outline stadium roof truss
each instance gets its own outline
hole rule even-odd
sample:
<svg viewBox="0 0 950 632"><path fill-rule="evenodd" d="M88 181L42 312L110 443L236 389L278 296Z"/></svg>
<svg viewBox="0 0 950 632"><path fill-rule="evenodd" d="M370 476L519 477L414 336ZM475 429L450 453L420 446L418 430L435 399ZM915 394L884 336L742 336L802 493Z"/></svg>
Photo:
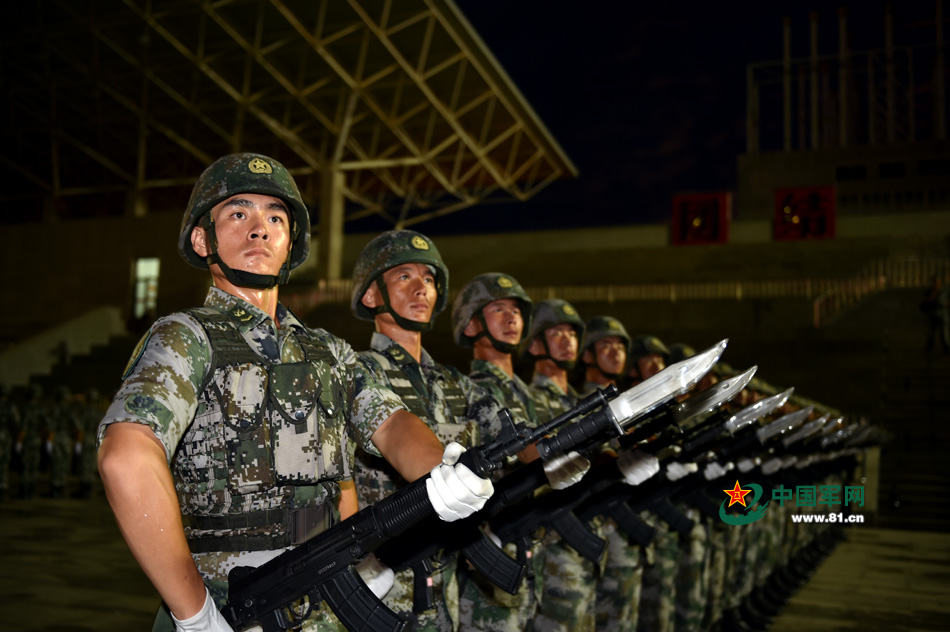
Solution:
<svg viewBox="0 0 950 632"><path fill-rule="evenodd" d="M149 192L192 185L195 175L218 155L252 149L281 159L297 177L309 202L326 200L329 189L339 189L342 222L376 214L396 226L408 226L469 206L489 197L525 200L559 177L576 175L576 169L452 0L47 0L16 9L22 14L8 17L0 67L7 97L0 163L7 184L15 180L48 200L106 192L127 193L125 213L147 213Z"/></svg>

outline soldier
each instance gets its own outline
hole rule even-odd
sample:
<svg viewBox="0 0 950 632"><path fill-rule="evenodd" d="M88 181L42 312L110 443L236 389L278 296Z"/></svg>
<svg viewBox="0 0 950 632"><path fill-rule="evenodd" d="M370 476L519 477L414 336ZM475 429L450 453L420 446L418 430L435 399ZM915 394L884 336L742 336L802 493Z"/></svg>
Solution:
<svg viewBox="0 0 950 632"><path fill-rule="evenodd" d="M374 322L376 331L371 337L370 350L359 352L360 360L375 379L392 390L409 410L424 420L443 443L454 441L466 447L477 445L482 434L493 437L497 432L499 405L487 391L453 368L436 363L422 345L422 334L432 328L436 316L444 310L447 302L449 273L434 243L427 237L411 230L394 230L379 235L367 244L358 257L354 268L351 310L357 318ZM437 598L432 609L416 612L416 630L452 630L459 620L456 569L457 555L440 555L432 561L432 589ZM405 480L383 459L357 447L353 473L360 506L374 503L405 485ZM429 574L421 564L417 569L399 571L384 600L391 609L405 612L413 609L413 572Z"/></svg>
<svg viewBox="0 0 950 632"><path fill-rule="evenodd" d="M677 542L674 614L673 624L676 631L699 629L704 619L709 583L707 550L709 538L709 526L697 508L677 503L678 509L694 523L687 539ZM629 355L630 369L628 376L636 383L651 377L666 367L666 362L672 352L658 337L651 335L639 335L632 340Z"/></svg>
<svg viewBox="0 0 950 632"><path fill-rule="evenodd" d="M350 475L347 436L368 452L382 455L409 481L432 472L427 482L428 498L442 520L458 519L480 508L492 491L491 484L456 462L461 446L443 446L429 428L368 374L349 345L321 329L307 329L278 300L278 285L307 258L310 236L308 212L293 180L283 165L267 156L247 153L226 155L213 163L197 180L182 221L177 250L191 266L210 271L213 284L202 307L179 312L156 321L134 351L120 387L99 428L99 468L106 494L127 544L169 609L160 611L156 629L230 631L217 607L227 594L227 573L235 566L257 566L330 526L336 519L337 482ZM313 609L302 629L309 630L331 620L325 606Z"/></svg>
<svg viewBox="0 0 950 632"><path fill-rule="evenodd" d="M470 375L476 382L489 388L515 416L534 426L546 419L546 409L539 410L538 393L522 381L514 372L514 359L531 323L532 302L519 283L511 276L499 273L485 273L475 277L460 291L453 306L453 334L458 345L474 349ZM463 624L468 629L523 630L533 622L535 629L551 629L550 625L562 625L575 630L576 615L579 611L582 619L588 613L576 603L563 600L556 619L550 621L548 626L538 623L547 608L554 606L553 597L545 604L553 584L545 584L547 563L539 554L542 542L536 538L523 554L529 563L527 577L515 599L478 581L477 576L468 582L463 597ZM564 488L582 478L590 463L575 452L545 464L545 470L553 488ZM537 458L537 450L532 445L519 456L524 462Z"/></svg>
<svg viewBox="0 0 950 632"><path fill-rule="evenodd" d="M97 475L96 466L96 429L103 415L102 400L97 389L92 388L87 391L85 404L79 414L80 432L77 444L77 452L79 476L79 488L77 494L81 498L87 498L92 495L93 487Z"/></svg>
<svg viewBox="0 0 950 632"><path fill-rule="evenodd" d="M9 492L9 483L11 467L11 458L16 436L19 426L19 412L12 400L9 386L0 383L0 501L6 500Z"/></svg>
<svg viewBox="0 0 950 632"><path fill-rule="evenodd" d="M50 409L47 418L47 443L50 462L50 485L49 496L53 498L62 498L66 496L67 479L70 469L74 442L76 437L77 423L75 412L75 406L68 387L61 385L56 389L54 402Z"/></svg>
<svg viewBox="0 0 950 632"><path fill-rule="evenodd" d="M19 457L21 470L20 475L18 497L24 499L32 499L36 492L36 484L40 463L43 440L42 431L46 423L49 408L43 395L42 387L37 384L33 384L30 391L30 399L23 408L14 448Z"/></svg>
<svg viewBox="0 0 950 632"><path fill-rule="evenodd" d="M628 376L632 385L648 379L665 368L671 352L658 337L649 335L641 335L632 340L628 354L629 367Z"/></svg>
<svg viewBox="0 0 950 632"><path fill-rule="evenodd" d="M630 344L630 337L619 320L609 316L596 316L587 322L581 346L581 358L585 366L584 373L584 384L581 390L584 395L597 388L601 388L611 384L616 384L622 378L627 356L627 350Z"/></svg>

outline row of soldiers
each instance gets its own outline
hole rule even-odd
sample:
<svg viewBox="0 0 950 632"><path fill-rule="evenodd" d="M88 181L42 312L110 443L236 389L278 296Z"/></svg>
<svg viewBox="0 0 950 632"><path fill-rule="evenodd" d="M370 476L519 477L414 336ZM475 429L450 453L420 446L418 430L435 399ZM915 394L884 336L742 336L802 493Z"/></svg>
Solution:
<svg viewBox="0 0 950 632"><path fill-rule="evenodd" d="M203 305L156 320L133 353L119 388L99 427L99 467L107 497L126 542L167 606L159 612L154 630L225 632L267 616L267 629L328 630L342 626L333 611L314 602L328 598L352 629L401 629L365 588L427 630L659 630L762 627L772 594L783 594L834 541L827 529L791 528L779 501L789 486L848 480L862 428L823 416L806 422L814 410L778 411L789 393L726 403L748 380L752 370L687 392L700 377L681 370L691 359L660 370L666 352L650 338L627 369L632 340L618 320L605 316L585 320L564 300L533 302L514 278L501 272L478 275L460 290L451 310L453 340L473 354L469 374L439 363L426 352L422 338L448 304L449 273L432 239L409 230L388 231L369 242L356 261L351 308L356 317L374 323L369 349L361 353L325 330L306 326L278 302L278 286L308 257L310 215L287 168L266 155L243 153L221 157L200 175L182 219L177 250L190 265L209 272L213 283ZM552 426L589 389L600 408L551 435ZM481 527L480 549L459 554L451 522L469 528L469 518ZM611 390L633 370L639 384L605 404ZM583 363L583 384L575 390L567 378L575 362ZM524 380L513 369L522 351L531 370ZM710 361L725 348L721 343L695 357ZM350 539L367 532L375 539L362 548ZM729 507L707 495L729 489ZM314 568L298 561L317 550ZM273 576L282 595L271 595ZM285 579L303 570L301 581Z"/></svg>
<svg viewBox="0 0 950 632"><path fill-rule="evenodd" d="M61 498L71 494L83 498L91 496L96 476L96 428L103 414L103 403L96 389L90 389L83 393L72 393L67 386L58 386L47 396L40 385L32 384L22 401L17 401L12 388L0 384L0 498L32 499L37 493L37 486L41 471L47 470L49 483L45 493L50 497ZM74 476L78 479L78 489L69 489Z"/></svg>
<svg viewBox="0 0 950 632"><path fill-rule="evenodd" d="M778 506L764 519L741 526L726 524L711 503L692 499L639 510L637 537L608 515L587 515L584 527L606 544L595 554L578 552L551 526L528 533L508 534L503 524L496 534L508 553L527 564L528 574L515 594L506 594L455 554L444 553L415 568L400 568L393 574L385 555L365 561L360 570L366 582L396 611L413 612L418 628L436 630L648 630L761 629L821 556L834 545L840 532L822 527L790 525L786 510ZM386 232L369 242L356 261L351 309L356 317L375 323L369 350L358 355L378 381L392 389L410 410L429 424L443 442L456 441L469 448L498 434L498 406L506 407L516 419L535 427L573 408L583 395L613 385L628 387L655 376L667 366L696 353L686 344L667 346L654 335L631 337L620 320L604 314L585 320L569 302L556 298L534 302L513 276L497 272L478 275L459 290L451 311L454 342L473 351L469 375L435 361L422 347L422 335L447 304L449 274L432 239L410 230ZM615 443L590 454L569 453L543 466L553 491L585 486L590 468L611 468L630 487L655 485L659 475L672 486L689 479L705 489L719 481L766 477L754 452L725 462L710 453L679 461L675 445L654 451L650 436L622 445ZM406 484L383 460L356 449L353 482L345 482L341 515L376 502ZM775 405L759 423L786 417L801 407L757 380L724 406L733 413L753 406L756 401L770 399ZM845 424L808 408L797 415L797 424L816 419L809 435L832 437ZM803 477L813 472L789 457L767 474L774 481L784 480L780 471ZM854 462L836 460L831 472L815 467L815 473L840 485ZM694 387L697 393L736 373L723 363ZM430 577L434 597L419 600L420 575ZM518 456L525 463L538 457L530 448ZM350 484L356 498L348 505ZM576 389L570 378L582 377Z"/></svg>

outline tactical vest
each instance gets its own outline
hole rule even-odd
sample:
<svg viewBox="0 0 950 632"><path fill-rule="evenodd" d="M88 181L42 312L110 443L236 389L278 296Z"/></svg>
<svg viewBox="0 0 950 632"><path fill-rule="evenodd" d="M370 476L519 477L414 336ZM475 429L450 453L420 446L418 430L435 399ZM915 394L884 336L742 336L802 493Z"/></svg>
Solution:
<svg viewBox="0 0 950 632"><path fill-rule="evenodd" d="M212 348L211 366L199 394L195 419L185 434L172 462L187 535L192 552L272 549L294 544L329 526L333 519L332 509L319 500L337 496L336 481L350 476L344 415L345 394L331 370L337 359L311 335L297 335L305 360L291 363L268 362L253 351L229 317L211 308L195 308L187 312L203 326ZM317 501L306 507L291 506L296 486L324 486L322 490L304 496Z"/></svg>
<svg viewBox="0 0 950 632"><path fill-rule="evenodd" d="M422 419L430 428L443 444L455 441L469 448L479 442L477 425L467 418L468 401L457 379L452 379L450 371L445 366L445 379L439 381L442 394L438 397L428 388L420 365L402 348L394 345L382 351L374 350L360 352L360 358L370 357L384 373L386 386L399 397L408 410ZM373 503L397 490L404 483L401 476L386 460L357 449L356 457L358 464L355 478L361 503Z"/></svg>
<svg viewBox="0 0 950 632"><path fill-rule="evenodd" d="M526 420L530 426L535 424L537 419L537 409L535 403L530 394L521 390L512 378L503 383L495 374L488 371L474 371L469 376L474 382L483 384L488 383L495 385L504 395L504 405L511 413L516 420Z"/></svg>

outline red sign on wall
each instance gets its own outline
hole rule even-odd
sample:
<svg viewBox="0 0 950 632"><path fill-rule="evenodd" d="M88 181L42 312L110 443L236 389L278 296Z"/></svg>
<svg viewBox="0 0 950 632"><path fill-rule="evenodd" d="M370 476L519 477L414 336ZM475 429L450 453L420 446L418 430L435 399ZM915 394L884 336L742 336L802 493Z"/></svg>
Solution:
<svg viewBox="0 0 950 632"><path fill-rule="evenodd" d="M721 243L727 242L732 211L732 192L710 192L706 193L676 194L673 197L673 205L671 242L675 245Z"/></svg>
<svg viewBox="0 0 950 632"><path fill-rule="evenodd" d="M822 239L833 238L835 234L835 217L836 201L834 186L820 186L782 189L775 190L775 210L773 226L773 235L776 240Z"/></svg>

